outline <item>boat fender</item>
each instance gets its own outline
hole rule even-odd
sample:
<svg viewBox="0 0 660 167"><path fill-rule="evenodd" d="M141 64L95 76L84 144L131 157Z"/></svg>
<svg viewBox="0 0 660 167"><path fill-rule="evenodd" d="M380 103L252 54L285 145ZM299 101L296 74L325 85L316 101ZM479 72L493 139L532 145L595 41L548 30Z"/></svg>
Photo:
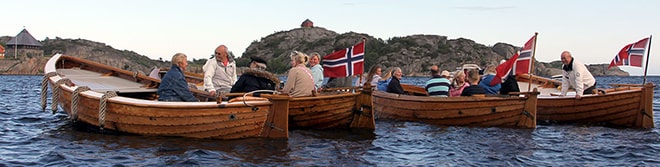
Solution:
<svg viewBox="0 0 660 167"><path fill-rule="evenodd" d="M101 98L99 104L99 114L98 125L101 131L105 130L104 129L104 124L106 115L107 105L107 100L110 98L118 96L116 95L118 94L114 91L107 91Z"/></svg>
<svg viewBox="0 0 660 167"><path fill-rule="evenodd" d="M78 105L80 94L80 93L86 91L90 90L90 88L86 86L80 86L75 89L72 96L71 105L71 115L70 117L71 121L75 123L77 119L78 115L78 111L79 103Z"/></svg>
<svg viewBox="0 0 660 167"><path fill-rule="evenodd" d="M47 98L48 84L49 78L57 75L57 73L55 72L48 72L44 77L42 81L41 94L41 103L42 111L46 111L45 110L47 103Z"/></svg>
<svg viewBox="0 0 660 167"><path fill-rule="evenodd" d="M63 78L57 81L56 82L53 87L52 100L51 106L52 114L54 114L57 112L58 108L60 93L60 87L62 84L71 85L73 84L69 78Z"/></svg>

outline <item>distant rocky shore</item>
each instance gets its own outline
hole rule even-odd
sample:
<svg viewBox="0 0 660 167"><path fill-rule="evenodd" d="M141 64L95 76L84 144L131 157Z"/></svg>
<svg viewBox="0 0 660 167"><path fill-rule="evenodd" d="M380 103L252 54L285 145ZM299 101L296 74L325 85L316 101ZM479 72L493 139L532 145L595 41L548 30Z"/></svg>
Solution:
<svg viewBox="0 0 660 167"><path fill-rule="evenodd" d="M317 52L322 55L329 54L335 48L345 48L357 43L364 38L366 41L365 70L376 64L387 67L397 66L402 68L405 76L426 76L430 65L438 65L443 69L454 69L465 63L473 63L482 66L492 62L498 62L511 56L519 47L504 43L498 43L492 46L486 46L465 38L449 39L445 36L433 35L413 35L401 37L395 37L385 40L362 33L350 32L339 34L321 27L303 27L274 33L255 41L248 46L243 54L237 60L238 67L246 67L250 57L259 57L269 60L268 70L278 74L284 74L288 69L289 60L288 55L290 51L295 50L307 53ZM25 57L0 59L0 74L20 74L31 75L43 73L43 68L49 56L58 53L79 57L124 69L144 73L148 73L153 67L169 67L169 63L162 60L154 60L129 50L119 50L103 43L82 39L68 39L56 38L42 40L43 45L44 57ZM535 75L548 76L561 74L561 64L558 60L553 62L535 62ZM592 64L587 66L595 76L629 76L627 72L621 70L617 67L607 69L608 64ZM201 67L205 61L193 59L187 71L201 73ZM0 44L4 44L12 37L4 36L0 38Z"/></svg>

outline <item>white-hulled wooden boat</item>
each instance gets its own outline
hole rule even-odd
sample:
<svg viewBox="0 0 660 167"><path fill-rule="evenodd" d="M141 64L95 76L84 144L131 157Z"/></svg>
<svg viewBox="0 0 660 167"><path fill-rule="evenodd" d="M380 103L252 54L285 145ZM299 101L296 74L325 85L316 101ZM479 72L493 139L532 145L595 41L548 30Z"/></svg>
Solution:
<svg viewBox="0 0 660 167"><path fill-rule="evenodd" d="M612 84L613 88L600 90L597 94L584 95L580 99L576 99L574 91L566 96L558 96L560 91L557 87L561 85L561 81L536 76L532 76L531 88L537 88L541 93L538 98L538 102L537 117L540 122L590 124L598 124L637 128L654 128L653 108L654 84L648 83L644 85L626 84ZM516 76L521 91L529 89L529 75L524 74Z"/></svg>
<svg viewBox="0 0 660 167"><path fill-rule="evenodd" d="M45 76L43 84L50 84L52 89L53 109L57 110L58 103L73 120L100 127L104 129L128 133L144 135L223 139L235 139L253 137L284 138L288 137L288 96L273 96L269 98L252 98L242 101L218 103L214 102L166 102L156 101L156 89L160 80L136 73L78 58L58 54L52 57L47 63L44 69ZM198 98L203 98L209 96L205 92L191 89ZM42 92L42 107L45 108L45 94L47 85Z"/></svg>

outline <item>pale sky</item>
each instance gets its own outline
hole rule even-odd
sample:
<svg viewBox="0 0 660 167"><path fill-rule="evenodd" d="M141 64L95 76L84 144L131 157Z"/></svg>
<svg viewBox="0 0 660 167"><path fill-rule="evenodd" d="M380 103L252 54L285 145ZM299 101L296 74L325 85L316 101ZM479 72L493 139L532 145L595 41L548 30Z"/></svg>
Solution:
<svg viewBox="0 0 660 167"><path fill-rule="evenodd" d="M279 31L287 31L299 27L302 21L309 18L317 26L340 33L352 32L365 33L384 40L394 37L422 34L449 36L448 39L465 38L489 46L502 42L521 47L535 32L539 33L535 58L543 62L557 61L563 50L571 51L576 59L586 64L596 64L609 63L623 46L651 35L660 35L660 1L648 0L553 0L541 1L519 0L430 0L426 1L418 0L397 1L391 0L319 0L287 0L257 1L247 0L225 1L120 0L108 1L79 1L67 0L45 1L23 0L0 2L3 17L0 26L0 36L15 36L25 27L37 40L59 37L75 39L80 38L104 43L120 50L130 50L154 59L162 58L168 60L177 52L186 53L190 59L208 58L219 44L225 44L239 57L252 42ZM648 75L660 75L659 41L653 37ZM643 75L643 68L633 67L621 67L633 75Z"/></svg>

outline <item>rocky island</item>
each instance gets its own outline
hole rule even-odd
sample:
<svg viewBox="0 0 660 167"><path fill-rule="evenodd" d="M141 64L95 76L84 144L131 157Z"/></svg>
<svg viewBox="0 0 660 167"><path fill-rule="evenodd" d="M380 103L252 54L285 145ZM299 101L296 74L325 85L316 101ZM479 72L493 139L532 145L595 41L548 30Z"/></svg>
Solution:
<svg viewBox="0 0 660 167"><path fill-rule="evenodd" d="M325 28L302 24L299 28L274 33L252 42L236 60L239 67L245 67L249 61L249 57L260 57L269 61L269 71L279 74L285 73L288 69L289 60L288 56L290 51L295 50L307 53L317 52L323 55L331 53L334 48L343 48L351 46L366 38L365 69L377 64L387 67L396 66L402 68L405 76L426 76L430 65L438 65L443 69L454 69L466 63L472 63L483 66L491 62L496 62L511 57L520 47L504 43L497 43L490 47L465 38L449 39L445 36L420 34L386 39L376 38L364 33L349 32L340 34ZM155 67L169 67L169 63L165 60L153 60L146 56L127 50L119 50L103 43L82 39L64 39L57 37L53 39L46 38L42 41L38 41L42 46L24 47L31 50L21 52L21 47L9 46L14 43L7 43L16 37L2 36L0 42L5 52L0 61L0 74L10 74L33 75L42 74L43 67L49 57L56 53L60 53L83 58L124 69L143 73L147 73ZM541 62L535 61L534 75L547 76L561 74L561 61ZM592 64L587 66L594 76L629 76L627 72L620 70L617 66L607 70L608 64ZM201 73L201 67L206 59L193 59L187 71ZM19 44L24 35L18 33ZM11 48L19 48L18 53Z"/></svg>

